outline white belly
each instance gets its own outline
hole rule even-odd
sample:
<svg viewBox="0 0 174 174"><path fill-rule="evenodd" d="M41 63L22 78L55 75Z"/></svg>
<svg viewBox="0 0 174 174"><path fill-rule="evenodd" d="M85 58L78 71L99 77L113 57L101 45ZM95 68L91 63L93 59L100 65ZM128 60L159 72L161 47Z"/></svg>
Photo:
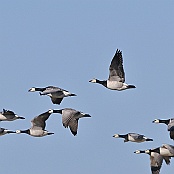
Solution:
<svg viewBox="0 0 174 174"><path fill-rule="evenodd" d="M60 92L56 92L47 94L49 96L55 98L62 98L67 96L71 93L64 91L66 92L62 91L64 92L58 91Z"/></svg>
<svg viewBox="0 0 174 174"><path fill-rule="evenodd" d="M34 130L30 129L30 135L35 137L39 137L43 136L43 130Z"/></svg>
<svg viewBox="0 0 174 174"><path fill-rule="evenodd" d="M123 87L123 83L122 82L112 81L107 80L107 88L114 90L123 90L122 87Z"/></svg>

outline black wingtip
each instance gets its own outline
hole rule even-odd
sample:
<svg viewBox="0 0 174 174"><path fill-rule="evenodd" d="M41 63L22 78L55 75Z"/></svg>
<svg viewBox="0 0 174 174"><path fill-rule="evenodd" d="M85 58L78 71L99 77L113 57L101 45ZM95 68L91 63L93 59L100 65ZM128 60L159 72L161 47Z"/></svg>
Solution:
<svg viewBox="0 0 174 174"><path fill-rule="evenodd" d="M60 105L63 99L64 98L52 98L51 96L51 100L53 104L55 104Z"/></svg>
<svg viewBox="0 0 174 174"><path fill-rule="evenodd" d="M77 134L77 132L75 132L71 131L74 136L78 135Z"/></svg>
<svg viewBox="0 0 174 174"><path fill-rule="evenodd" d="M117 48L116 53L118 54L122 54L122 51Z"/></svg>

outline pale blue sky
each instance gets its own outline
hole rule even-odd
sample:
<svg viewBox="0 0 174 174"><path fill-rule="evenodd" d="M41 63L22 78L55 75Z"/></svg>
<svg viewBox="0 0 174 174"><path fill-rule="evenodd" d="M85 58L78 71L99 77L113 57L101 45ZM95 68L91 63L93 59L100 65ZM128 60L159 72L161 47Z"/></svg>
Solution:
<svg viewBox="0 0 174 174"><path fill-rule="evenodd" d="M1 122L0 126L13 130L29 128L31 119L51 108L55 109L70 107L90 114L93 117L80 119L78 133L75 138L69 131L63 127L61 121L61 115L52 114L47 122L46 130L56 133L51 136L36 138L25 135L7 135L0 137L1 151L1 173L10 174L14 173L23 174L37 173L42 174L68 174L93 174L138 173L145 174L150 173L149 160L149 155L137 155L132 152L138 149L144 149L156 147L164 143L174 144L168 135L166 126L151 124L155 118L169 118L174 117L174 94L173 90L174 84L174 60L173 56L174 44L174 1L132 1L128 0L122 1L115 0L99 1L86 1L30 0L26 1L18 0L1 0L0 5L0 51L1 69L0 78L1 82L0 89L0 111L4 108L12 110L27 119L10 122ZM123 60L127 83L134 84L137 88L119 92L109 90L99 85L87 82L94 77L102 80L108 78L108 71L111 60L117 48L123 51ZM41 96L37 93L28 93L29 87L44 87L50 85L58 86L78 95L64 99L60 106L52 104L48 96ZM154 139L154 142L150 142L138 144L134 143L124 143L122 139L113 139L113 134L118 133L123 134L130 132L137 132ZM163 163L161 174L173 174L174 162L172 158L170 167Z"/></svg>

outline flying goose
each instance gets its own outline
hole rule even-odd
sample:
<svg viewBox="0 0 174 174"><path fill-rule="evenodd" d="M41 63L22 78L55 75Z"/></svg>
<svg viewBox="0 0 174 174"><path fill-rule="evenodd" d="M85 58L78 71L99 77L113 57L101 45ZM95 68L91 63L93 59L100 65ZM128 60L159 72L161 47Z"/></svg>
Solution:
<svg viewBox="0 0 174 174"><path fill-rule="evenodd" d="M17 115L12 111L3 109L2 113L1 111L0 114L0 121L12 121L18 119L24 119L26 118Z"/></svg>
<svg viewBox="0 0 174 174"><path fill-rule="evenodd" d="M114 134L113 137L116 138L124 138L124 142L128 142L128 141L140 143L146 141L153 141L153 139L148 138L143 135L135 133L129 133L127 134L122 135L118 134Z"/></svg>
<svg viewBox="0 0 174 174"><path fill-rule="evenodd" d="M13 133L17 133L15 132L4 128L0 128L0 136L7 134Z"/></svg>
<svg viewBox="0 0 174 174"><path fill-rule="evenodd" d="M159 124L157 123L162 123L167 125L167 129L170 133L170 138L174 140L174 118L170 118L172 119L157 119L153 120L153 123Z"/></svg>
<svg viewBox="0 0 174 174"><path fill-rule="evenodd" d="M149 149L145 151L149 152L149 151L158 153L163 156L174 157L174 146L172 145L167 144L163 144L163 145L152 150L149 150Z"/></svg>
<svg viewBox="0 0 174 174"><path fill-rule="evenodd" d="M98 83L109 89L113 90L117 90L119 91L131 88L137 88L133 85L129 85L125 83L125 75L123 67L123 64L122 51L121 51L117 49L115 54L111 62L109 70L110 71L108 80L105 80L101 81L95 78L89 81L90 82L94 83Z"/></svg>
<svg viewBox="0 0 174 174"><path fill-rule="evenodd" d="M33 87L28 90L30 92L40 91L40 95L46 95L50 97L52 101L53 104L57 104L59 105L63 99L65 97L72 96L76 96L76 94L73 94L66 90L62 89L58 87L50 86L43 88L37 88Z"/></svg>
<svg viewBox="0 0 174 174"><path fill-rule="evenodd" d="M53 110L53 113L58 113L62 114L62 123L65 128L68 128L69 127L71 131L74 136L77 134L78 124L78 122L79 118L86 117L92 117L88 114L84 114L83 112L78 111L74 109L68 108L64 108L66 109L57 110Z"/></svg>
<svg viewBox="0 0 174 174"><path fill-rule="evenodd" d="M160 170L162 166L163 160L165 160L166 164L169 165L170 163L170 157L165 157L155 152L152 152L151 149L149 151L143 150L136 150L134 153L138 154L143 153L149 154L150 158L150 162L151 170L152 174L159 174L160 172Z"/></svg>
<svg viewBox="0 0 174 174"><path fill-rule="evenodd" d="M46 121L53 112L54 111L50 109L50 110L44 113L40 114L40 115L35 117L31 120L32 126L32 127L26 130L16 130L17 135L18 134L23 133L25 133L32 136L37 137L42 137L47 135L51 135L55 133L47 132L49 131L45 130L46 125Z"/></svg>

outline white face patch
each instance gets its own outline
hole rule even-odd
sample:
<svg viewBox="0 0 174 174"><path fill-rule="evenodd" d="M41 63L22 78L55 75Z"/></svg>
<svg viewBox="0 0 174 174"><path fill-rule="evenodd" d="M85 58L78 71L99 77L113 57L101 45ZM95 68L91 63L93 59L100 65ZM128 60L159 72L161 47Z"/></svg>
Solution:
<svg viewBox="0 0 174 174"><path fill-rule="evenodd" d="M140 150L136 150L135 152L136 154L140 154Z"/></svg>
<svg viewBox="0 0 174 174"><path fill-rule="evenodd" d="M146 155L147 154L151 152L149 150L145 150Z"/></svg>
<svg viewBox="0 0 174 174"><path fill-rule="evenodd" d="M33 87L29 89L29 92L35 92L36 91L34 87Z"/></svg>
<svg viewBox="0 0 174 174"><path fill-rule="evenodd" d="M159 123L159 119L156 119L152 122L156 123Z"/></svg>
<svg viewBox="0 0 174 174"><path fill-rule="evenodd" d="M95 83L96 83L96 79L95 78L91 80L88 82Z"/></svg>
<svg viewBox="0 0 174 174"><path fill-rule="evenodd" d="M50 110L48 111L50 114L54 112L53 111L52 109L48 109Z"/></svg>
<svg viewBox="0 0 174 174"><path fill-rule="evenodd" d="M119 134L114 134L114 136L112 137L118 138L119 136Z"/></svg>
<svg viewBox="0 0 174 174"><path fill-rule="evenodd" d="M16 133L19 134L22 132L20 130L16 130Z"/></svg>

